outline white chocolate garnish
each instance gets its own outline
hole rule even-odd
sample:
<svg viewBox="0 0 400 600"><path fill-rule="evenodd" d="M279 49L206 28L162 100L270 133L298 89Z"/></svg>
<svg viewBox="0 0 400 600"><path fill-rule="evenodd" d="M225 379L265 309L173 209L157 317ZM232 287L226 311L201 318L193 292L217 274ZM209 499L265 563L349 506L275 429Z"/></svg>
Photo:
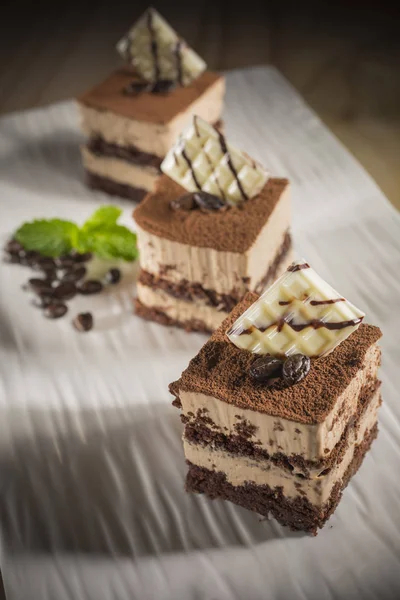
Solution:
<svg viewBox="0 0 400 600"><path fill-rule="evenodd" d="M120 55L131 64L144 80L152 83L163 80L173 81L183 86L187 86L205 71L206 64L177 34L155 9L149 8L118 43L117 48Z"/></svg>
<svg viewBox="0 0 400 600"><path fill-rule="evenodd" d="M341 296L304 261L296 261L288 269L270 288L266 290L256 302L240 316L227 333L228 339L238 347L259 354L268 354L282 357L297 353L312 357L326 355L358 328L365 314Z"/></svg>
<svg viewBox="0 0 400 600"><path fill-rule="evenodd" d="M199 117L195 116L192 122L181 135L176 144L170 149L161 166L163 172L190 192L203 191L216 196L230 204L235 204L253 197L261 191L268 178L268 174L263 168L244 153L227 143L224 136L211 125Z"/></svg>

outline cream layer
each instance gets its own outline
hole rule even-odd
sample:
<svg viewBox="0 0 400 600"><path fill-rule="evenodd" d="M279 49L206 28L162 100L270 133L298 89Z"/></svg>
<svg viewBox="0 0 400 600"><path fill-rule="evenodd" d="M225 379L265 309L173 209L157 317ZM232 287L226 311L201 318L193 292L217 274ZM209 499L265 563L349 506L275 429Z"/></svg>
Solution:
<svg viewBox="0 0 400 600"><path fill-rule="evenodd" d="M168 240L149 233L137 226L140 267L155 276L162 276L173 282L177 283L183 280L200 283L204 288L227 294L235 290L242 296L249 289L255 289L256 285L262 280L283 243L285 235L290 227L290 196L288 186L277 203L268 220L261 229L259 234L252 246L244 253L224 252L209 248L197 247ZM292 257L288 253L283 266L283 271L290 264ZM167 275L163 274L165 265L169 265ZM243 227L247 226L244 218Z"/></svg>
<svg viewBox="0 0 400 600"><path fill-rule="evenodd" d="M84 145L81 149L84 167L87 171L119 183L128 185L135 188L139 188L151 191L159 174L158 170L154 167L140 166L130 163L122 159L110 157L105 157L99 156L93 153Z"/></svg>
<svg viewBox="0 0 400 600"><path fill-rule="evenodd" d="M205 300L199 299L192 301L183 300L173 297L162 290L137 283L137 296L141 303L148 307L160 310L172 319L181 322L185 322L195 319L204 322L205 326L211 331L215 330L222 322L227 317L229 313L212 306L206 304ZM291 261L288 255L277 268L276 279L284 272Z"/></svg>
<svg viewBox="0 0 400 600"><path fill-rule="evenodd" d="M316 461L322 458L327 458L340 439L351 416L356 413L358 400L362 388L376 379L380 361L380 350L378 345L374 344L365 355L363 365L355 377L339 397L333 409L321 423L313 424L306 424L272 416L268 414L240 408L211 396L195 392L180 390L179 397L182 404L182 412L187 418L189 423L194 421L198 411L206 409L206 414L221 431L227 435L237 435L237 427L245 421L255 427L255 432L250 440L257 443L259 448L267 450L269 454L280 453L287 455L290 461L290 455L301 455L305 460Z"/></svg>
<svg viewBox="0 0 400 600"><path fill-rule="evenodd" d="M225 82L222 77L211 86L194 102L167 124L160 124L136 120L118 115L111 111L99 110L80 104L81 126L84 133L89 137L98 136L102 137L105 141L123 146L134 146L144 152L163 158L176 140L181 132L189 123L193 115L197 115L211 123L217 122L221 117L222 113L225 88Z"/></svg>
<svg viewBox="0 0 400 600"><path fill-rule="evenodd" d="M137 286L137 296L141 303L147 307L160 310L172 319L183 323L194 320L202 321L210 331L215 330L227 316L228 312L218 311L215 307L199 302L189 302L177 299L164 292L163 290L151 288L138 283Z"/></svg>
<svg viewBox="0 0 400 600"><path fill-rule="evenodd" d="M255 460L248 457L228 454L221 451L191 443L184 439L185 458L192 463L213 471L225 473L228 482L235 486L239 486L249 482L259 485L267 485L271 488L281 487L285 497L294 498L300 495L306 497L314 506L321 506L327 502L335 484L343 479L346 471L353 459L355 448L362 442L366 432L370 431L377 421L377 412L380 402L380 394L379 389L374 395L367 409L360 420L358 428L353 429L349 436L349 444L341 462L337 464L326 474L317 475L310 479L305 479L276 466L273 462L266 460Z"/></svg>

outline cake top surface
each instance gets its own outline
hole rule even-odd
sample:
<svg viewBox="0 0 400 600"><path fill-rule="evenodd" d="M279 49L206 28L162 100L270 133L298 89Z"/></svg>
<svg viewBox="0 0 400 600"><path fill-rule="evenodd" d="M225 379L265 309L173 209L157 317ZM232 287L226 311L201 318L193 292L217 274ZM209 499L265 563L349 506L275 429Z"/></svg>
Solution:
<svg viewBox="0 0 400 600"><path fill-rule="evenodd" d="M280 380L268 387L264 384L255 382L248 374L249 366L254 362L254 353L238 348L227 339L225 332L244 311L259 298L255 293L248 293L206 343L197 355L191 361L179 380L171 385L171 392L179 394L179 390L192 391L209 395L244 409L249 409L302 423L315 424L323 422L334 406L337 400L361 368L366 352L382 336L379 327L363 324L350 336L326 356L312 360L310 371L307 377L295 385L287 387Z"/></svg>
<svg viewBox="0 0 400 600"><path fill-rule="evenodd" d="M161 171L178 183L189 192L201 192L215 196L220 200L219 205L235 205L248 200L260 193L264 187L268 178L268 174L262 166L245 153L231 145L226 139L223 133L216 128L199 117L194 115L191 122L180 135L174 146L170 149L161 166Z"/></svg>
<svg viewBox="0 0 400 600"><path fill-rule="evenodd" d="M163 125L167 124L181 113L186 111L199 97L218 81L224 77L214 72L207 71L203 73L188 86L175 88L167 94L157 94L146 92L135 95L128 95L123 91L134 81L141 82L140 78L132 68L126 67L117 70L99 84L94 86L77 99L83 105L102 111L110 111L121 116L140 121Z"/></svg>
<svg viewBox="0 0 400 600"><path fill-rule="evenodd" d="M206 70L206 64L188 44L184 41L155 9L150 7L145 12L134 24L117 45L117 49L123 58L132 65L145 81L152 82L162 81L169 82L174 82L182 86L188 85Z"/></svg>
<svg viewBox="0 0 400 600"><path fill-rule="evenodd" d="M142 203L134 210L134 218L137 224L148 233L173 241L199 247L206 247L221 251L244 253L251 247L288 185L287 179L270 178L257 196L248 200L242 205L232 206L223 211L216 212L196 210L173 210L170 202L188 193L181 186L165 175L157 180L154 192L148 194Z"/></svg>

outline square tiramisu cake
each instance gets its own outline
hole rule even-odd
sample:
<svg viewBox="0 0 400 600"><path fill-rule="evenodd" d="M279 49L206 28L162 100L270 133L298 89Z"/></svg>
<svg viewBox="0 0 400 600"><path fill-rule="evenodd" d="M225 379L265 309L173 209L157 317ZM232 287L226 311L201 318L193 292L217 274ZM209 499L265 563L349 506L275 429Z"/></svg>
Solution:
<svg viewBox="0 0 400 600"><path fill-rule="evenodd" d="M148 9L120 42L117 47L127 64L113 73L104 81L83 94L78 100L83 132L89 137L82 149L82 158L89 186L113 194L139 201L151 189L160 172L160 165L168 150L195 113L207 121L219 125L223 107L225 85L224 76L206 70L206 64L174 31L154 9Z"/></svg>
<svg viewBox="0 0 400 600"><path fill-rule="evenodd" d="M162 324L180 326L189 331L211 332L217 327L248 290L260 291L286 269L291 260L289 183L286 179L270 177L260 165L246 155L228 144L222 133L198 117L194 117L192 122L168 154L162 165L164 175L158 180L154 192L150 193L134 212L137 230L141 269L138 281L136 311L142 317Z"/></svg>
<svg viewBox="0 0 400 600"><path fill-rule="evenodd" d="M225 499L265 516L271 514L283 525L315 534L337 507L344 488L360 466L377 433L377 411L381 401L378 373L380 350L377 343L382 334L378 327L361 324L364 314L338 294L305 263L293 263L285 274L260 297L249 292L191 362L180 379L169 386L184 423L184 449L189 468L186 485L188 491L207 494L211 498Z"/></svg>

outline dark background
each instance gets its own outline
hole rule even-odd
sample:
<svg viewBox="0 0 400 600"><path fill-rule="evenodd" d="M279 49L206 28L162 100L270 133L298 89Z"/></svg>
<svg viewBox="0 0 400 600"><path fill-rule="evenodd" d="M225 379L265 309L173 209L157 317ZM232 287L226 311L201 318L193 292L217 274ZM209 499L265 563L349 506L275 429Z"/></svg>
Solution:
<svg viewBox="0 0 400 600"><path fill-rule="evenodd" d="M239 2L218 0L178 1L165 0L152 3L204 58L212 69L231 69L257 64L273 64L283 73L330 128L368 170L392 202L400 208L400 68L399 3L354 0L316 1L243 0ZM2 7L0 30L0 114L25 109L72 97L100 80L119 64L115 43L147 6L147 2L112 0L22 2L6 0Z"/></svg>

